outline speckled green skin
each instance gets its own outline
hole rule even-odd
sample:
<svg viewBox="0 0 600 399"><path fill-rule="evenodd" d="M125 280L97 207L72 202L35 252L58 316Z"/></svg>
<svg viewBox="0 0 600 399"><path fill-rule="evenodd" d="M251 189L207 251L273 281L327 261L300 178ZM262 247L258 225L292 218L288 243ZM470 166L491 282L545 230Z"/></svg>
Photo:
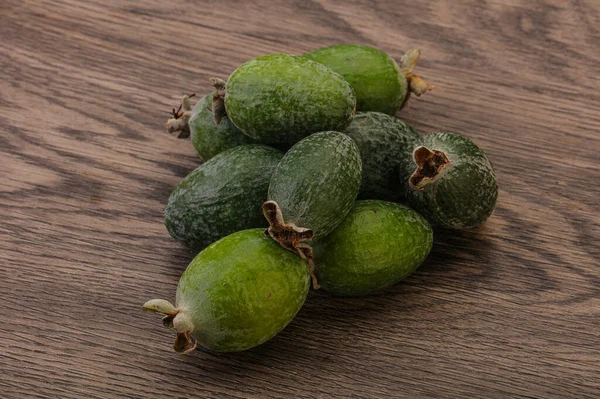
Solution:
<svg viewBox="0 0 600 399"><path fill-rule="evenodd" d="M327 47L318 49L303 56L323 64L343 76L354 89L357 101L357 111L376 111L394 115L399 109L407 93L408 84L406 79L393 59L383 51L368 46L347 44Z"/></svg>
<svg viewBox="0 0 600 399"><path fill-rule="evenodd" d="M433 233L430 225L422 216L408 207L394 203L376 200L356 201L354 206L342 223L329 235L314 245L314 258L317 269L317 279L324 289L336 296L361 296L396 283L410 275L426 258L432 247Z"/></svg>
<svg viewBox="0 0 600 399"><path fill-rule="evenodd" d="M243 64L230 76L226 86L225 107L230 120L247 135L266 144L283 143L292 144L315 132L330 130L343 131L351 121L355 110L356 102L353 90L341 75L320 64L302 57L283 54L273 54L254 59Z"/></svg>
<svg viewBox="0 0 600 399"><path fill-rule="evenodd" d="M297 226L312 229L315 239L326 236L341 222L351 208L359 191L361 180L361 163L359 149L350 137L342 133L329 131L314 134L297 143L286 153L273 174L269 188L268 198L279 204L286 224L293 224Z"/></svg>
<svg viewBox="0 0 600 399"><path fill-rule="evenodd" d="M302 306L308 293L310 279L306 263L297 255L282 248L270 238L264 235L264 229L251 229L232 234L212 244L194 258L180 279L177 291L176 306L192 320L193 328L192 335L200 345L215 351L242 351L261 344L270 339L287 326Z"/></svg>
<svg viewBox="0 0 600 399"><path fill-rule="evenodd" d="M400 178L405 188L405 193L410 205L424 216L432 223L446 228L457 229L466 229L476 227L485 221L493 212L498 194L498 186L493 168L485 153L468 138L459 134L446 132L441 132L421 136L414 142L413 147L403 154L400 169ZM450 162L434 180L425 186L423 190L417 190L410 187L408 180L417 167L412 154L413 150L419 146L425 146L431 150L444 151Z"/></svg>
<svg viewBox="0 0 600 399"><path fill-rule="evenodd" d="M261 205L266 199L271 175L284 154L279 151L264 145L243 145L228 150L219 154L200 166L179 183L172 193L165 209L165 224L172 237L187 247L196 251L227 235L240 230L268 225L262 213Z"/></svg>
<svg viewBox="0 0 600 399"><path fill-rule="evenodd" d="M230 148L245 144L256 143L256 141L247 136L232 123L227 116L223 117L219 125L215 124L211 108L212 102L212 94L203 97L197 102L194 108L193 113L189 121L189 126L191 134L191 140L196 151L199 157L205 161L207 161L216 155Z"/></svg>
<svg viewBox="0 0 600 399"><path fill-rule="evenodd" d="M392 201L396 201L404 197L398 178L398 155L402 153L418 135L416 131L405 123L384 113L376 112L358 112L345 132L355 141L361 153L362 165L362 182L358 199L378 199Z"/></svg>

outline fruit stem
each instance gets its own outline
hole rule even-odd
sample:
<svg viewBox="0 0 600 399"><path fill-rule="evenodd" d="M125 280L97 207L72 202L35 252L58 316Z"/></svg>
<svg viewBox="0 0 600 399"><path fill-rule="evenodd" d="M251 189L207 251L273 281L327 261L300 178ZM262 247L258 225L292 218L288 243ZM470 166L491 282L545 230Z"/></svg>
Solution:
<svg viewBox="0 0 600 399"><path fill-rule="evenodd" d="M421 54L421 49L409 49L404 55L400 67L400 71L405 77L408 83L409 89L401 106L400 109L405 107L412 93L419 96L433 89L434 85L430 84L417 75L413 73L413 70L416 66Z"/></svg>
<svg viewBox="0 0 600 399"><path fill-rule="evenodd" d="M310 241L314 235L312 230L285 223L282 212L278 204L274 201L266 201L262 206L263 213L269 224L269 228L264 232L267 234L284 248L298 254L302 259L306 260L314 290L321 288L315 276L315 268L313 260L313 254L312 247L305 241Z"/></svg>
<svg viewBox="0 0 600 399"><path fill-rule="evenodd" d="M435 179L450 162L446 155L443 151L435 150L431 150L424 146L419 146L413 152L413 158L418 167L409 179L409 183L412 188L418 190L423 190L425 186L435 180Z"/></svg>
<svg viewBox="0 0 600 399"><path fill-rule="evenodd" d="M193 330L193 324L189 316L185 310L174 306L168 301L160 299L154 299L145 303L141 308L145 311L161 313L166 315L162 320L165 327L176 330L176 338L173 347L176 352L184 354L196 349L197 343L190 334Z"/></svg>
<svg viewBox="0 0 600 399"><path fill-rule="evenodd" d="M188 138L190 135L190 131L188 123L190 118L192 114L192 109L191 98L195 96L195 93L190 95L184 95L181 103L178 109L173 108L171 112L171 118L168 119L166 123L167 131L172 134L173 133L178 133L176 137L179 138Z"/></svg>
<svg viewBox="0 0 600 399"><path fill-rule="evenodd" d="M212 100L212 106L213 118L216 125L219 125L223 117L226 116L226 111L224 103L226 82L224 80L217 78L210 78L210 82L211 82L216 91L213 95Z"/></svg>

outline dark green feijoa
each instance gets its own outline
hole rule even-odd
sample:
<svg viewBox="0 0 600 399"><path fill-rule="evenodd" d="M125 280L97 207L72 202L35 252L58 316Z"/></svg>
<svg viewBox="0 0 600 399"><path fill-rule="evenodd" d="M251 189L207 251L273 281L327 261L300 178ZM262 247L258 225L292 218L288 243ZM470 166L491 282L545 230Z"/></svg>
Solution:
<svg viewBox="0 0 600 399"><path fill-rule="evenodd" d="M401 156L400 177L404 187L406 197L411 205L431 222L445 228L464 229L476 227L485 221L493 212L498 194L498 187L493 167L484 152L467 137L455 133L441 132L421 136L415 140L413 146Z"/></svg>
<svg viewBox="0 0 600 399"><path fill-rule="evenodd" d="M308 260L314 287L319 288L313 276L312 249L305 241L322 238L332 231L344 218L353 205L359 190L361 181L361 163L359 150L353 140L343 133L329 131L314 134L300 141L287 152L278 165L271 179L268 195L269 200L263 204L263 211L270 225L268 231L272 238L285 248L296 252L301 256Z"/></svg>
<svg viewBox="0 0 600 399"><path fill-rule="evenodd" d="M335 130L343 131L351 121L355 111L356 100L352 89L343 77L323 65L305 58L284 54L271 54L248 61L233 72L226 83L224 101L226 113L232 122L247 135L265 144L284 143L292 144L313 133L322 131ZM216 86L219 91L221 83L217 82Z"/></svg>
<svg viewBox="0 0 600 399"><path fill-rule="evenodd" d="M391 201L396 201L403 197L402 190L398 181L398 155L405 151L412 141L418 137L418 132L400 120L380 112L358 112L345 132L355 141L361 153L362 165L362 182L359 194L359 199L379 199Z"/></svg>
<svg viewBox="0 0 600 399"><path fill-rule="evenodd" d="M326 236L342 221L354 203L360 187L362 166L358 147L350 137L340 132L327 131L314 134L302 140L292 147L284 156L273 173L268 192L268 199L277 203L287 224L312 230L315 239Z"/></svg>
<svg viewBox="0 0 600 399"><path fill-rule="evenodd" d="M178 284L175 305L163 300L152 300L143 305L144 310L166 314L163 320L164 325L176 331L177 335L174 346L177 352L186 353L194 349L198 344L212 350L222 352L242 351L259 345L272 338L291 322L305 301L309 288L309 275L305 262L295 254L285 250L264 234L263 229L251 229L232 234L212 244L195 257L184 272Z"/></svg>
<svg viewBox="0 0 600 399"><path fill-rule="evenodd" d="M342 75L350 84L354 90L357 101L357 111L379 111L393 116L405 103L411 92L418 96L432 89L432 85L428 84L412 72L420 56L420 50L414 49L407 52L404 56L400 66L386 53L378 49L362 45L343 44L327 47L315 50L303 56L323 64Z"/></svg>
<svg viewBox="0 0 600 399"><path fill-rule="evenodd" d="M179 183L172 193L165 209L165 224L172 237L192 250L200 250L218 239L237 231L250 228L267 226L260 207L267 195L271 175L283 156L282 152L267 146L250 144L232 148L217 155L197 168Z"/></svg>
<svg viewBox="0 0 600 399"><path fill-rule="evenodd" d="M314 259L317 269L317 277L322 287L332 294L339 296L360 296L396 283L407 277L425 260L432 247L433 234L429 223L415 211L405 206L390 202L375 200L358 201L341 224L329 235L314 244Z"/></svg>
<svg viewBox="0 0 600 399"><path fill-rule="evenodd" d="M191 140L199 157L206 161L218 154L230 148L244 144L254 143L256 142L244 134L231 122L227 116L223 117L218 126L215 124L212 109L212 103L213 93L202 98L196 104L189 122L189 126L191 133Z"/></svg>

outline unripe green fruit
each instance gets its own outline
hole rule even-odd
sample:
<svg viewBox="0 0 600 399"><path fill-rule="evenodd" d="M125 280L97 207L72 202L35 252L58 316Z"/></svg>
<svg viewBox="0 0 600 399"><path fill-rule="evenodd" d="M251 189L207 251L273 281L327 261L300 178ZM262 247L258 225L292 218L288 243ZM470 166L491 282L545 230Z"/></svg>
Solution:
<svg viewBox="0 0 600 399"><path fill-rule="evenodd" d="M226 83L224 103L226 112L231 121L247 135L261 143L270 144L283 143L292 144L313 133L330 130L343 131L351 121L355 111L356 101L353 90L343 77L323 65L305 58L284 54L271 54L248 61L233 72Z"/></svg>
<svg viewBox="0 0 600 399"><path fill-rule="evenodd" d="M413 210L400 204L375 200L357 201L344 220L333 232L314 244L314 259L317 269L317 278L322 287L329 292L338 296L361 296L396 283L407 277L425 260L432 247L433 234L430 225L423 217Z"/></svg>
<svg viewBox="0 0 600 399"><path fill-rule="evenodd" d="M144 310L165 313L164 324L178 333L174 347L176 351L183 353L193 350L197 344L212 350L222 352L242 351L259 345L270 339L283 329L295 316L305 301L309 288L309 276L306 264L300 257L282 248L264 233L264 229L251 229L232 234L212 244L195 257L183 274L178 284L175 306L163 300L151 300L144 305Z"/></svg>
<svg viewBox="0 0 600 399"><path fill-rule="evenodd" d="M475 227L483 223L493 213L498 195L498 186L494 170L485 153L467 137L454 133L443 132L424 135L415 140L412 147L408 148L401 157L400 178L409 204L432 223L441 227L455 229L466 229Z"/></svg>
<svg viewBox="0 0 600 399"><path fill-rule="evenodd" d="M240 230L258 227L267 226L261 207L267 196L271 176L283 155L280 151L264 145L248 144L232 148L215 156L192 172L177 185L170 196L165 211L165 226L173 238L194 251L198 251L222 237Z"/></svg>

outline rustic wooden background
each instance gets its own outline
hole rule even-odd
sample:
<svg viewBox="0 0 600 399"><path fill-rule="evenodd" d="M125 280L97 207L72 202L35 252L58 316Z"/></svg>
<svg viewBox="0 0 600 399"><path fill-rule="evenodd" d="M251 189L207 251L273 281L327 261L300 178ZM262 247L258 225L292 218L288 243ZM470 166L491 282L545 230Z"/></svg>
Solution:
<svg viewBox="0 0 600 399"><path fill-rule="evenodd" d="M0 159L0 264L0 398L415 398L428 397L597 398L600 394L600 136L600 2L592 0L388 1L300 1L296 2L204 1L131 1L1 0L0 5ZM171 351L172 336L156 315L141 313L140 304L153 297L173 299L177 281L192 256L169 237L162 223L162 210L174 185L199 164L191 144L168 135L163 126L168 111L185 92L208 93L210 76L226 77L239 63L259 55L275 52L302 53L321 46L346 42L378 46L398 59L408 47L421 47L424 56L417 71L436 85L435 92L412 102L400 116L424 132L448 129L469 135L488 153L496 168L501 190L497 210L487 224L475 231L438 236L432 257L406 282L365 299L334 299L321 292L312 293L301 313L285 331L263 346L238 354L217 354L202 350L185 357Z"/></svg>

